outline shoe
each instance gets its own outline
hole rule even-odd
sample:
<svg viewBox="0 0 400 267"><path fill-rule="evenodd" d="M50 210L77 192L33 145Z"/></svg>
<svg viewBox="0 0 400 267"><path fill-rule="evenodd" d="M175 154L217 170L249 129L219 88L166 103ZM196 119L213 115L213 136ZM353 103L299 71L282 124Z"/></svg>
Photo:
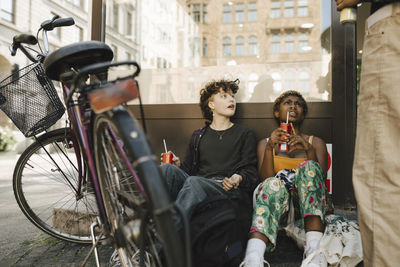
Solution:
<svg viewBox="0 0 400 267"><path fill-rule="evenodd" d="M319 250L313 250L307 247L305 247L305 249L302 263L301 267L327 267L327 261L324 254Z"/></svg>
<svg viewBox="0 0 400 267"><path fill-rule="evenodd" d="M107 266L112 267L118 267L122 266L119 256L118 251L119 250L115 249L111 256L109 261L109 265Z"/></svg>
<svg viewBox="0 0 400 267"><path fill-rule="evenodd" d="M120 259L119 254L117 249L115 249L110 258L108 267L121 267L123 266ZM132 257L131 256L130 262L132 266L139 266L140 258L140 250L139 250L137 251L136 251ZM151 254L145 251L144 260L144 266L151 266L152 258Z"/></svg>
<svg viewBox="0 0 400 267"><path fill-rule="evenodd" d="M260 258L253 253L253 254L254 255L250 254L250 258L248 255L240 264L239 267L262 267L266 266L263 264L267 264L268 267L270 267L270 265L264 258Z"/></svg>

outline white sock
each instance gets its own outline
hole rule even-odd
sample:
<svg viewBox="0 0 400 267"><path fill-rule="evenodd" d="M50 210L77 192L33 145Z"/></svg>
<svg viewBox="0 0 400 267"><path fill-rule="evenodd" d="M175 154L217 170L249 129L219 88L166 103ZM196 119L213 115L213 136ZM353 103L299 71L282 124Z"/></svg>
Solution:
<svg viewBox="0 0 400 267"><path fill-rule="evenodd" d="M264 255L266 247L266 244L260 239L256 238L252 238L248 241L247 245L245 257L245 260L248 264L248 266L257 266L255 265L260 263L260 259L264 259Z"/></svg>
<svg viewBox="0 0 400 267"><path fill-rule="evenodd" d="M322 239L323 233L318 231L310 231L306 232L306 244L305 248L306 250L306 254L309 255L320 247L320 240Z"/></svg>

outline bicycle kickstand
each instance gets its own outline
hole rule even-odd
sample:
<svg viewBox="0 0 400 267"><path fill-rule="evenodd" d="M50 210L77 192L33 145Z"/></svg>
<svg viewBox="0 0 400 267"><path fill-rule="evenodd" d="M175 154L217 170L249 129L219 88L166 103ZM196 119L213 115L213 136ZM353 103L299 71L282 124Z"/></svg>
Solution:
<svg viewBox="0 0 400 267"><path fill-rule="evenodd" d="M100 267L99 257L98 256L97 245L100 240L101 240L102 234L101 232L99 236L96 241L95 228L98 227L99 227L99 223L96 221L91 224L90 228L92 240L92 246L84 260L82 264L81 263L81 267L84 267L86 264L91 254L94 252L96 262L96 266L99 267Z"/></svg>

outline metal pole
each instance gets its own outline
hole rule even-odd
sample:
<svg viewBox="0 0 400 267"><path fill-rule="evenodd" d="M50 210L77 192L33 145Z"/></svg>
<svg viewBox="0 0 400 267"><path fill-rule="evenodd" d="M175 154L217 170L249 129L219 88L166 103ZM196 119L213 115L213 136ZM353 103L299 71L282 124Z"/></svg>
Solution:
<svg viewBox="0 0 400 267"><path fill-rule="evenodd" d="M352 174L352 170L354 155L356 131L357 109L357 49L356 26L357 13L356 8L344 8L340 14L340 22L344 28L344 74L345 96L345 117L346 123L345 132L345 146L346 168L347 172ZM346 204L350 205L349 201L351 200L351 196L346 196L345 203Z"/></svg>

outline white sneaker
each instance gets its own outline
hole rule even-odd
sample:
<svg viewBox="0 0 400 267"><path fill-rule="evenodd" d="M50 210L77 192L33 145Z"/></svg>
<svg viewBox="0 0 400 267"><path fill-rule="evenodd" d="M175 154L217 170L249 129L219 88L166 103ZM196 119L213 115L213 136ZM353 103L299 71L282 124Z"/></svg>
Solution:
<svg viewBox="0 0 400 267"><path fill-rule="evenodd" d="M327 261L324 254L319 249L317 250L313 250L307 247L305 247L304 255L301 267L327 267Z"/></svg>
<svg viewBox="0 0 400 267"><path fill-rule="evenodd" d="M258 257L255 253L248 255L241 263L239 266L240 267L262 267L266 266L263 264L267 264L268 267L270 267L270 264L263 258Z"/></svg>
<svg viewBox="0 0 400 267"><path fill-rule="evenodd" d="M109 261L109 267L119 267L123 266L121 262L117 248L112 254ZM130 260L130 264L134 266L139 266L140 258L140 250L139 250L134 253ZM152 257L151 254L145 251L144 260L144 266L151 266L152 261Z"/></svg>

